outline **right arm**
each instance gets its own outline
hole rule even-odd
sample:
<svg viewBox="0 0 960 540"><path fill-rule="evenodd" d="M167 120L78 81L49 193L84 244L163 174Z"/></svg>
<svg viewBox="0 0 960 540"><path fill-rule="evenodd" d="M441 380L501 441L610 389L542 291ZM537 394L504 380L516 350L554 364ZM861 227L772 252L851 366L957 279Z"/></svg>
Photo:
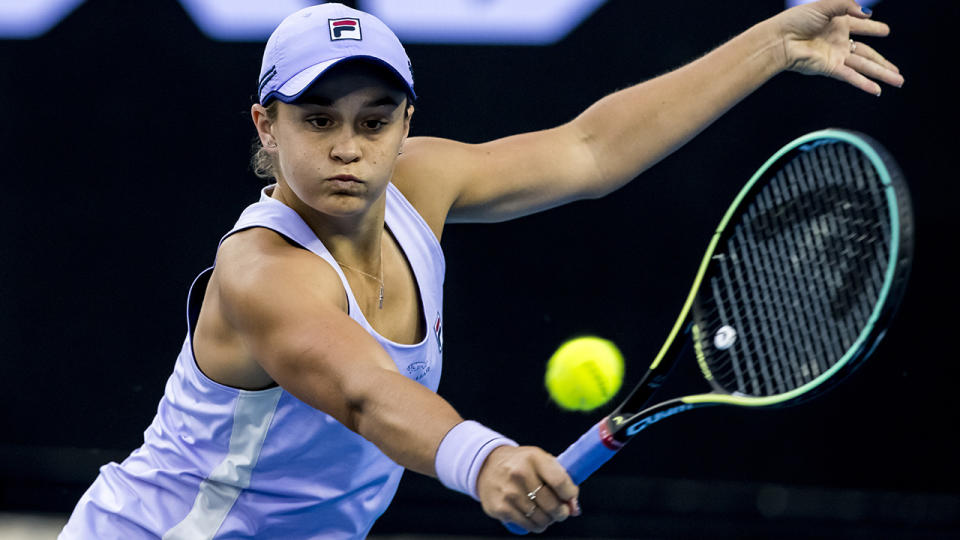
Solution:
<svg viewBox="0 0 960 540"><path fill-rule="evenodd" d="M437 451L448 432L463 421L451 405L435 393L399 373L392 359L373 337L342 311L344 291L336 271L313 254L290 246L277 235L264 229L254 229L236 234L224 242L218 255L218 292L223 318L241 340L244 349L278 385L305 403L328 414L369 441L401 466L434 477ZM502 447L495 449L481 469L476 484L485 511L496 519L515 522L532 530L541 530L555 520L570 514L564 503L576 497L576 488L556 461L540 449L529 447ZM546 497L538 501L546 512L538 512L532 521L523 517L527 492L544 482L558 495L556 504Z"/></svg>
<svg viewBox="0 0 960 540"><path fill-rule="evenodd" d="M334 270L310 252L292 247L275 234L264 229L254 229L235 235L223 243L217 265L220 303L224 319L241 340L247 352L277 384L305 403L330 415L345 426L373 443L399 464L421 473L435 476L433 455L439 442L452 427L463 420L449 404L430 390L400 374L388 354L368 333L341 310L344 291Z"/></svg>

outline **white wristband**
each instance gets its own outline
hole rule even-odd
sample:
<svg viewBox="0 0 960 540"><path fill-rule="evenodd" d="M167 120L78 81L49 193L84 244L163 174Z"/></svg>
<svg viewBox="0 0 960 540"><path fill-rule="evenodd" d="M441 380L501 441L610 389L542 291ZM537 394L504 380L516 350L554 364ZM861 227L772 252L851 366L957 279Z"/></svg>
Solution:
<svg viewBox="0 0 960 540"><path fill-rule="evenodd" d="M494 449L506 445L517 447L516 442L474 421L464 421L452 428L440 443L435 460L435 469L442 484L448 488L469 495L479 501L476 489L477 478L485 460Z"/></svg>

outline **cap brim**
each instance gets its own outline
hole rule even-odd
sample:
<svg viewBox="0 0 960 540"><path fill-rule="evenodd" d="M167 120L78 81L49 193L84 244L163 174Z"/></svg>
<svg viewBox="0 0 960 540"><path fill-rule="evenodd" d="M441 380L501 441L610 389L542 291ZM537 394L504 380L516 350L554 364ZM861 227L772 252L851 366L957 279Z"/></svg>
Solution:
<svg viewBox="0 0 960 540"><path fill-rule="evenodd" d="M295 102L315 82L330 68L342 62L352 60L359 60L371 62L384 67L400 81L413 100L417 97L411 85L388 63L375 57L359 55L360 56L350 56L328 60L306 68L292 77L276 90L272 91L261 99L261 104L265 104L272 99L277 99L285 103Z"/></svg>

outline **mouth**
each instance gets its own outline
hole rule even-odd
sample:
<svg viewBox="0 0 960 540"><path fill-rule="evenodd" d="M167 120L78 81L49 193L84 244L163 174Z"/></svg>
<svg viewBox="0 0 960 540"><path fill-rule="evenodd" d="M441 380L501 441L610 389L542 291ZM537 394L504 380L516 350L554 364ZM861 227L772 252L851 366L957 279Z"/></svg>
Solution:
<svg viewBox="0 0 960 540"><path fill-rule="evenodd" d="M359 182L363 183L360 179L352 175L344 174L342 175L338 175L328 178L328 180L339 181Z"/></svg>
<svg viewBox="0 0 960 540"><path fill-rule="evenodd" d="M327 184L328 183L338 190L354 191L366 184L360 179L352 175L348 175L337 175L326 179Z"/></svg>

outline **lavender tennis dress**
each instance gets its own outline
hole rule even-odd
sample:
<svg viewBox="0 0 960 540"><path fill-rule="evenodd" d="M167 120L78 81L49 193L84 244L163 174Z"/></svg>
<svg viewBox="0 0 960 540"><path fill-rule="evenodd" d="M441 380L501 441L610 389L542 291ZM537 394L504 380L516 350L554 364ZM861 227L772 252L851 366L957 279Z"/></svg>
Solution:
<svg viewBox="0 0 960 540"><path fill-rule="evenodd" d="M306 405L280 387L257 391L240 390L213 382L198 369L193 352L192 334L212 267L195 278L188 299L188 332L152 425L144 432L144 444L121 463L102 466L98 478L80 499L60 539L185 539L253 537L274 539L363 538L394 497L403 470L376 447L323 412ZM445 264L441 248L432 230L392 183L387 188L385 221L412 266L419 289L427 330L425 340L415 345L397 344L381 336L367 323L341 270L329 252L295 211L267 195L271 187L265 188L260 201L248 207L228 235L256 226L271 229L330 263L340 277L348 298L349 316L375 338L391 356L400 372L436 392L439 383L442 361L442 288Z"/></svg>

